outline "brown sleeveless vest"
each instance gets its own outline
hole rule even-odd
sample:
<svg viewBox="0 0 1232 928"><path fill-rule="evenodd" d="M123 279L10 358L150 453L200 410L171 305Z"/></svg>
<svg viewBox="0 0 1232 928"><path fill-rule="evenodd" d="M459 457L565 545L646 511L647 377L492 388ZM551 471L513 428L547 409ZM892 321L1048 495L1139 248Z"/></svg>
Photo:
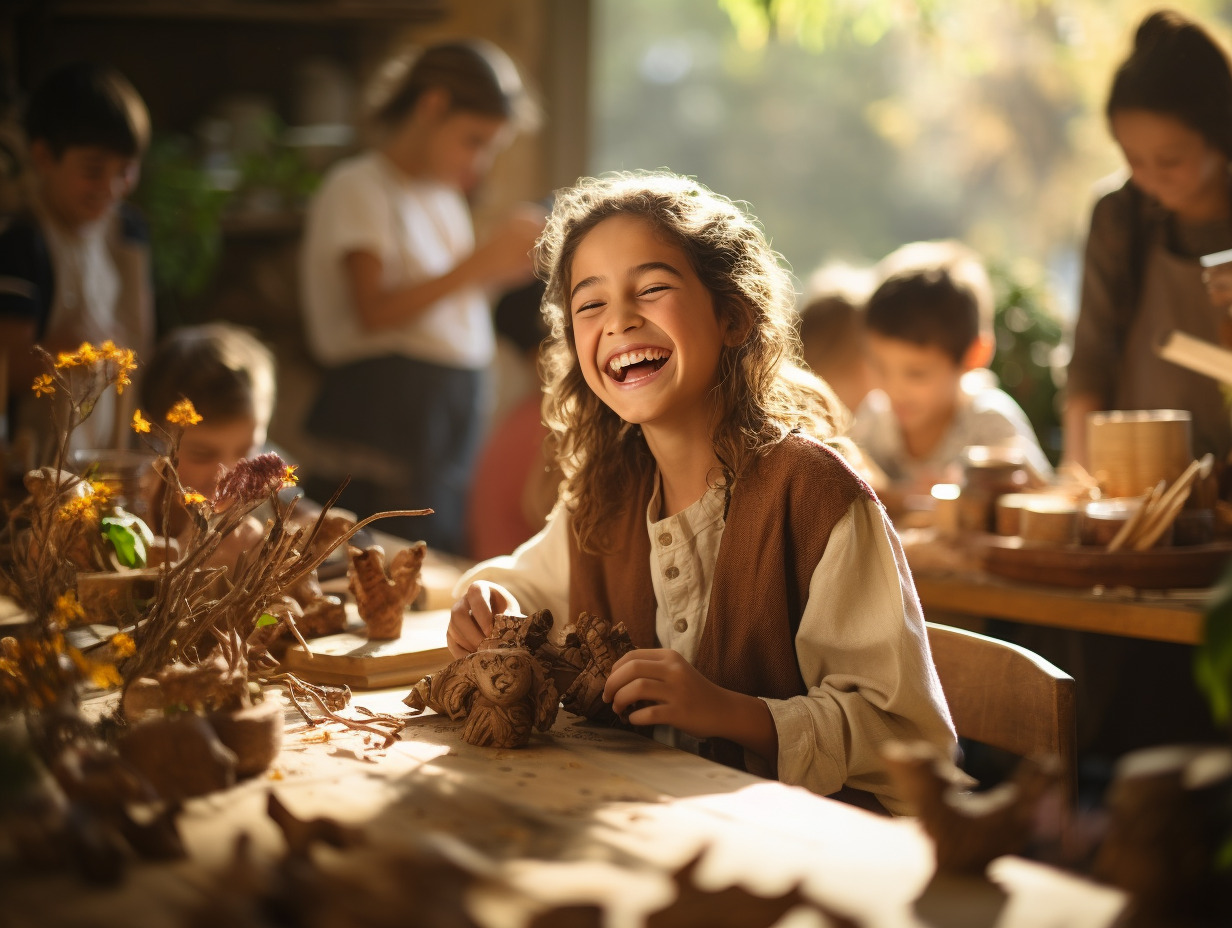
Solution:
<svg viewBox="0 0 1232 928"><path fill-rule="evenodd" d="M715 571L707 616L693 664L705 677L723 688L758 697L785 699L807 692L795 656L794 641L808 596L810 583L833 528L858 496L874 494L838 454L811 438L793 433L755 463L748 474L734 483ZM645 526L645 512L653 489L650 479L612 527L612 539L624 539L619 550L601 556L582 552L572 538L570 552L570 616L587 610L624 623L638 647L658 647L655 626L656 605L650 575L650 543ZM707 755L733 766L743 766L743 752L735 745L718 739Z"/></svg>

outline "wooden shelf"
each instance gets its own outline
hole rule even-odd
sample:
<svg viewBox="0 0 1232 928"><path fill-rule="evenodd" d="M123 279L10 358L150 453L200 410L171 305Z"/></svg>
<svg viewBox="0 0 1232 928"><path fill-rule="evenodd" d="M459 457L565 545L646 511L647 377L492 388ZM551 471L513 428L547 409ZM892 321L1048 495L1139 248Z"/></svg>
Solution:
<svg viewBox="0 0 1232 928"><path fill-rule="evenodd" d="M50 4L49 14L54 17L84 19L168 19L202 21L206 20L256 23L292 22L304 24L344 22L386 21L425 22L442 18L448 10L448 0L280 0L177 0L62 0Z"/></svg>

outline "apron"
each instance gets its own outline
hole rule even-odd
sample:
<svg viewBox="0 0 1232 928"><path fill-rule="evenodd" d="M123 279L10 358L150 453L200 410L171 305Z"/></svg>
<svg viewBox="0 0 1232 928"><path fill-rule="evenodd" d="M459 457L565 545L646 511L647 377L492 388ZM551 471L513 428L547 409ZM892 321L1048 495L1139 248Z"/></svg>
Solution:
<svg viewBox="0 0 1232 928"><path fill-rule="evenodd" d="M1191 411L1193 453L1197 458L1210 451L1221 461L1232 451L1232 416L1215 381L1159 357L1157 349L1175 329L1210 342L1219 343L1219 329L1228 311L1211 305L1197 259L1178 256L1168 247L1166 223L1159 223L1147 250L1138 309L1128 333L1112 409L1181 409Z"/></svg>

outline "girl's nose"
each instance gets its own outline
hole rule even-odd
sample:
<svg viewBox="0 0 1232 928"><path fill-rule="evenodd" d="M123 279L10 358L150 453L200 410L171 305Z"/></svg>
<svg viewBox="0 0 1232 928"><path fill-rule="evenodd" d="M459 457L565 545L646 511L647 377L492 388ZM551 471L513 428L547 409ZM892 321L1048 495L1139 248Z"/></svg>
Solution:
<svg viewBox="0 0 1232 928"><path fill-rule="evenodd" d="M640 326L642 319L640 313L637 309L636 304L631 301L617 300L613 304L611 313L609 317L608 334L618 335L633 330Z"/></svg>

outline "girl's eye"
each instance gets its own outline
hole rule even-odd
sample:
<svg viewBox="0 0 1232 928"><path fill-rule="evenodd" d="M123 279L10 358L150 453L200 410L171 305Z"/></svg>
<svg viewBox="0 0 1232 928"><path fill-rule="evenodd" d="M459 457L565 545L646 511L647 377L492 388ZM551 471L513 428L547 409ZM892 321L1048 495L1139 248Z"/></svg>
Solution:
<svg viewBox="0 0 1232 928"><path fill-rule="evenodd" d="M644 296L669 289L669 286L665 284L658 284L656 285L652 285L642 290L639 295Z"/></svg>
<svg viewBox="0 0 1232 928"><path fill-rule="evenodd" d="M599 307L603 305L601 301L589 301L578 306L574 311L575 315L585 312L585 311Z"/></svg>

